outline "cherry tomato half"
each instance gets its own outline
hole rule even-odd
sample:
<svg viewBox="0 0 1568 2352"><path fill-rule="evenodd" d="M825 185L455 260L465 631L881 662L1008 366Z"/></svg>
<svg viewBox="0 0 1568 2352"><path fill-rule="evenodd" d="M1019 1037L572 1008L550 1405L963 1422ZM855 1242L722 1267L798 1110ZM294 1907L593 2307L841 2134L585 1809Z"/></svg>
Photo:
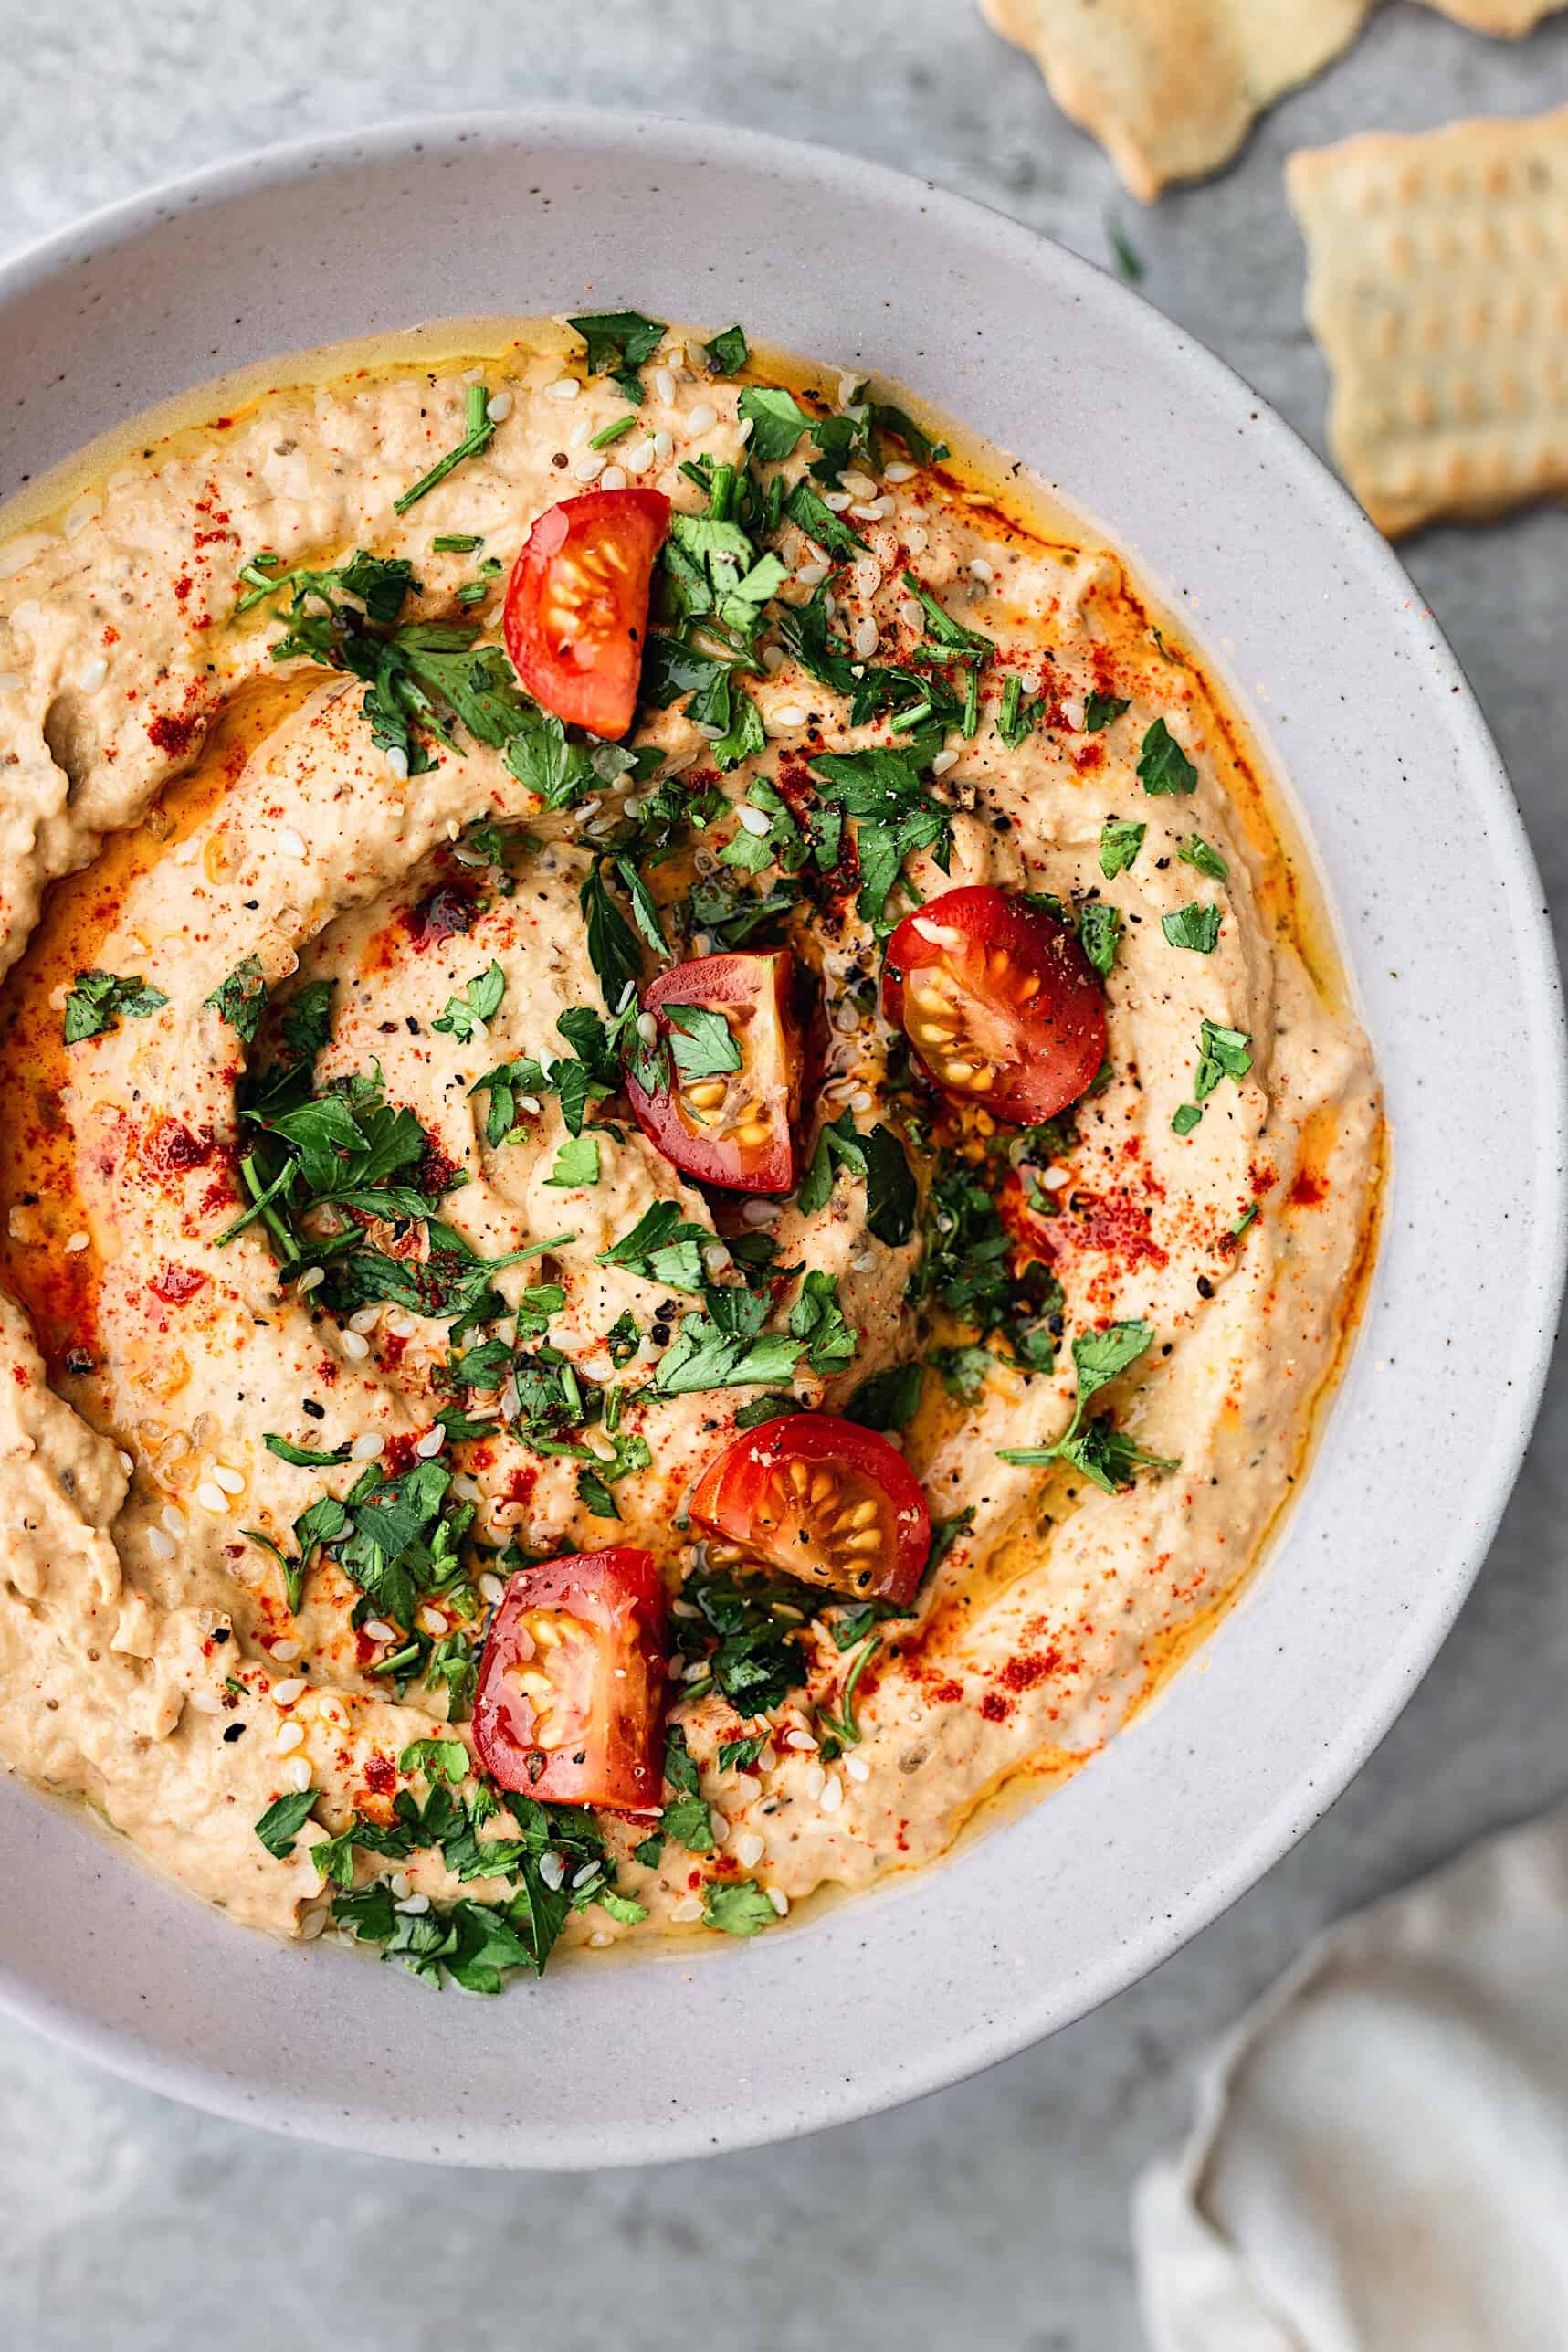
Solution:
<svg viewBox="0 0 1568 2352"><path fill-rule="evenodd" d="M605 738L620 738L632 723L645 644L652 565L668 528L669 501L658 491L624 489L566 499L541 513L517 558L507 588L502 623L506 648L523 685L545 709Z"/></svg>
<svg viewBox="0 0 1568 2352"><path fill-rule="evenodd" d="M794 1130L799 1113L803 1061L800 1032L794 1014L795 961L788 952L722 955L690 960L660 974L643 993L643 1009L653 1014L670 1058L670 1088L649 1094L628 1071L626 1089L638 1123L662 1155L682 1172L710 1184L746 1192L784 1192L797 1177ZM729 1035L727 1047L709 1020L686 1018L686 1007L720 1016ZM737 1054L738 1067L715 1068Z"/></svg>
<svg viewBox="0 0 1568 2352"><path fill-rule="evenodd" d="M847 1420L824 1414L802 1413L782 1418L734 1440L704 1471L689 1505L692 1521L740 1553L846 1596L883 1598L901 1608L913 1598L931 1548L931 1519L921 1487L900 1453L880 1435Z"/></svg>
<svg viewBox="0 0 1568 2352"><path fill-rule="evenodd" d="M564 1558L514 1573L484 1644L473 1716L474 1744L482 1766L501 1787L550 1801L646 1814L659 1808L662 1767L660 1733L667 1661L665 1594L649 1551L626 1547Z"/></svg>
<svg viewBox="0 0 1568 2352"><path fill-rule="evenodd" d="M952 1099L980 1104L1001 1120L1020 1124L1048 1120L1083 1094L1106 1058L1106 1024L1102 993L1070 927L1023 898L985 885L949 891L901 922L889 942L882 982L887 1018L900 1025L925 1072Z"/></svg>

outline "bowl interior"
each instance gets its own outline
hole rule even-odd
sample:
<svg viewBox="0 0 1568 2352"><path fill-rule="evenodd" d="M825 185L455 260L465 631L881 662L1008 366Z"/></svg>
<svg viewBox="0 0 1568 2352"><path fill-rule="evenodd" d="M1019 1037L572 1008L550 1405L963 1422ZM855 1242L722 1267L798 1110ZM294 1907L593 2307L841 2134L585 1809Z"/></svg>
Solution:
<svg viewBox="0 0 1568 2352"><path fill-rule="evenodd" d="M1275 1860L1341 1789L1416 1683L1478 1567L1524 1447L1556 1311L1563 1236L1562 1009L1534 872L1507 786L1462 680L1401 569L1327 474L1237 378L1112 280L995 216L869 166L753 135L594 113L412 126L256 159L101 216L0 272L0 495L121 420L216 371L424 319L632 305L889 375L1028 461L1068 504L1095 517L1188 624L1290 782L1385 1079L1395 1153L1384 1241L1361 1335L1310 1482L1264 1573L1189 1672L1063 1792L938 1870L747 1946L561 1973L492 2004L444 1996L342 1954L275 1949L162 1886L111 1843L13 1782L0 1785L0 1993L26 2015L156 2087L282 2128L398 2155L552 2167L679 2157L781 2136L940 2086L1071 2020L1167 1955Z"/></svg>

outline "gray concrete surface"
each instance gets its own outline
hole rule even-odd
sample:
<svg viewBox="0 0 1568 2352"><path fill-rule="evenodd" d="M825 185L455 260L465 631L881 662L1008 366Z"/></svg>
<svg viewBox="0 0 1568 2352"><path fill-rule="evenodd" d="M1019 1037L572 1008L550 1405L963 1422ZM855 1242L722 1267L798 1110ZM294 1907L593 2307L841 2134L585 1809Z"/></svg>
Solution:
<svg viewBox="0 0 1568 2352"><path fill-rule="evenodd" d="M1330 1918L1563 1792L1568 1777L1562 1693L1568 1671L1568 1385L1559 1371L1531 1459L1483 1578L1431 1676L1382 1750L1335 1809L1270 1877L1163 1970L1074 2030L970 2084L889 2118L722 2163L554 2180L451 2175L321 2153L211 2121L132 2089L0 2022L0 2342L38 2352L160 2352L174 2346L375 2347L632 2343L654 2352L703 2339L802 2352L832 2340L865 2352L953 2341L995 2352L1120 2352L1139 2343L1126 2217L1129 2178L1184 2121L1188 2059ZM1568 16L1518 47L1472 38L1424 7L1392 0L1352 55L1268 118L1232 172L1145 215L1121 195L1101 153L1056 113L1027 62L987 36L965 0L797 0L784 12L717 0L605 0L567 10L541 0L390 0L324 10L316 0L0 1L0 248L109 199L255 143L415 111L553 99L629 104L747 122L870 153L984 198L1103 262L1108 216L1124 224L1146 266L1143 291L1230 360L1321 448L1324 373L1300 318L1301 253L1279 186L1285 153L1364 127L1426 127L1473 111L1521 111L1568 100ZM1483 531L1426 533L1407 558L1475 684L1511 769L1561 924L1568 918L1568 672L1563 616L1568 515L1545 512ZM1454 1104L1456 1152L1465 1150L1465 1105Z"/></svg>

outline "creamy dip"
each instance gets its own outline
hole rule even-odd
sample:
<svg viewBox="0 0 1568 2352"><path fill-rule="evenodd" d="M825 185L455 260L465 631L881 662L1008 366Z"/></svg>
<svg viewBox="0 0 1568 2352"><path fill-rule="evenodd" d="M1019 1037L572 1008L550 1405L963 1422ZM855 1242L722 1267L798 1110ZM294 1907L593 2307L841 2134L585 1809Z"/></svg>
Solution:
<svg viewBox="0 0 1568 2352"><path fill-rule="evenodd" d="M1294 880L1239 738L1194 651L1170 640L1110 549L1041 518L1028 485L962 464L905 413L828 370L762 368L733 332L710 344L628 315L496 335L482 364L385 367L265 393L175 434L0 549L0 951L4 957L0 1434L0 1754L36 1782L81 1798L192 1891L280 1935L342 1934L485 1991L562 1943L763 1928L820 1888L857 1889L942 1852L995 1792L1091 1757L1239 1587L1299 1473L1369 1248L1382 1131L1367 1044L1297 923ZM668 1600L648 1800L627 1812L552 1799L548 1735L510 1788L476 1767L470 1723L496 1605L538 1562L645 1549ZM791 976L804 1075L783 1183L694 1182L658 1145L623 1074L675 1040L639 1000L658 976L715 956L775 957ZM953 891L996 892L1059 940L1104 1031L1101 1066L1057 1116L995 1116L947 1015L906 1038L882 966L895 925L920 908L935 962L959 940L940 902ZM508 579L542 515L631 490L668 498L635 724L615 744L548 720L501 649ZM847 1418L914 1473L929 1516L912 1598L849 1576L898 1580L883 1518L836 1586L796 1577L692 1518L694 1490L728 1447L816 1415ZM688 1127L766 1125L721 1018L677 1052ZM524 1641L513 1692L556 1666Z"/></svg>

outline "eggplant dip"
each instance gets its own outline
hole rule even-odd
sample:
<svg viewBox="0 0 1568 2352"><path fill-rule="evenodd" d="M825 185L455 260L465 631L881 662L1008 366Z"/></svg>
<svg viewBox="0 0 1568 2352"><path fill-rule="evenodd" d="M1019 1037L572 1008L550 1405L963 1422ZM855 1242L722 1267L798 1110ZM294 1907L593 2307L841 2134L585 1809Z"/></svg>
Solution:
<svg viewBox="0 0 1568 2352"><path fill-rule="evenodd" d="M86 1801L162 1871L251 1925L356 1941L479 1992L575 1943L763 1931L818 1888L857 1889L942 1853L998 1790L1047 1786L1095 1754L1235 1595L1300 1471L1370 1244L1382 1127L1366 1042L1303 948L1291 873L1249 765L1197 659L1161 632L1112 551L1046 527L858 379L758 365L738 327L704 343L629 311L531 330L481 366L395 366L269 392L163 441L0 550L0 813L3 877L0 1754L31 1781Z"/></svg>

